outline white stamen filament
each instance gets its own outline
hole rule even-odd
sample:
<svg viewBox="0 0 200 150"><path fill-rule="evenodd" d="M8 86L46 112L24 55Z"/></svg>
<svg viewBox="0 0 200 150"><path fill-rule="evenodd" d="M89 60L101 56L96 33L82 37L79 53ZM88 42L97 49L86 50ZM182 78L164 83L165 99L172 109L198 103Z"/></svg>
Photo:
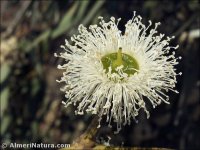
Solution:
<svg viewBox="0 0 200 150"><path fill-rule="evenodd" d="M60 54L59 56L65 59L67 63L63 65L59 65L58 68L65 70L63 76L59 82L65 82L66 84L62 90L66 93L67 101L62 103L67 106L71 104L78 105L76 114L83 115L85 112L100 115L99 123L103 115L107 116L106 121L111 125L112 118L117 124L117 131L116 133L120 131L122 125L130 124L131 120L137 116L140 109L144 109L148 117L150 115L145 105L144 98L145 97L150 101L154 108L163 102L169 104L169 97L163 92L170 90L176 92L175 87L177 73L176 75L174 66L178 64L177 60L182 58L175 58L175 53L169 53L171 49L177 49L178 46L175 47L169 46L169 41L175 37L167 37L166 40L164 34L157 35L156 29L160 23L156 23L154 29L150 20L148 26L143 25L141 21L143 19L139 16L135 16L135 11L133 18L127 22L124 35L123 36L117 26L119 22L119 18L117 22L113 16L107 24L100 16L100 26L96 25L92 25L89 27L89 31L82 25L79 26L79 35L74 35L71 40L75 43L71 46L66 39L65 45L61 46L66 52ZM117 52L119 48L122 48L124 53L134 57L137 61L139 65L139 70L133 75L129 76L122 71L123 65L116 68L117 73L111 73L111 66L106 74L101 61L102 57L108 54ZM150 30L149 34L146 33Z"/></svg>

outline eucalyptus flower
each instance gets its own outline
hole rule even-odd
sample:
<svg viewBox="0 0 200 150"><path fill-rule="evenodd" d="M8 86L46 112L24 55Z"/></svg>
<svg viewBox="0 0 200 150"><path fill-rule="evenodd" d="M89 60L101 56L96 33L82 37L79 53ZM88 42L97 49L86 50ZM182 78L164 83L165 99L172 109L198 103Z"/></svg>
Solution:
<svg viewBox="0 0 200 150"><path fill-rule="evenodd" d="M126 23L124 33L118 29L118 24L120 19L111 18L109 22L104 22L103 17L99 17L100 21L99 25L90 25L88 29L81 24L78 29L79 33L80 34L71 36L72 45L66 40L64 45L60 46L66 51L55 56L64 58L66 63L62 65L58 65L58 68L64 70L63 76L61 78L58 82L65 82L65 86L61 90L65 92L66 102L62 102L66 107L71 104L78 105L75 113L81 115L88 113L97 114L99 117L99 128L102 117L106 116L106 120L110 127L112 119L117 125L117 132L119 132L122 125L130 124L131 120L135 120L135 117L139 115L139 110L143 109L146 113L148 119L150 115L146 107L146 101L150 102L154 108L163 102L169 105L169 98L166 94L169 90L178 93L174 88L177 81L176 78L177 75L175 67L178 63L178 59L182 59L180 57L176 58L174 50L178 48L178 47L169 46L169 41L175 37L167 37L163 34L157 33L157 27L161 24L156 22L154 26L150 20L147 27L141 22L142 18L134 13L133 18Z"/></svg>

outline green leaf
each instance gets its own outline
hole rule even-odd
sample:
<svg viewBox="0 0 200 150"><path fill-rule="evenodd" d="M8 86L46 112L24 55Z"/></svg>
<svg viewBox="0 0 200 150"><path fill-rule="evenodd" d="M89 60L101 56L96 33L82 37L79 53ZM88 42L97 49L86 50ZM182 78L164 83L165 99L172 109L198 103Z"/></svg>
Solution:
<svg viewBox="0 0 200 150"><path fill-rule="evenodd" d="M3 63L0 68L0 84L1 84L5 81L8 76L10 72L10 67L7 63Z"/></svg>
<svg viewBox="0 0 200 150"><path fill-rule="evenodd" d="M5 110L7 109L8 105L9 92L9 88L7 87L8 88L4 88L2 92L0 93L1 107L0 105L1 109L1 118L3 115Z"/></svg>
<svg viewBox="0 0 200 150"><path fill-rule="evenodd" d="M81 1L79 10L77 16L75 17L74 24L77 23L79 22L77 21L79 21L84 18L81 18L84 16L90 1Z"/></svg>
<svg viewBox="0 0 200 150"><path fill-rule="evenodd" d="M68 30L72 23L72 21L74 17L74 15L78 7L79 1L75 1L77 2L71 7L69 11L67 11L62 20L58 26L52 33L51 38L52 36L52 39L56 38L62 34L66 31Z"/></svg>
<svg viewBox="0 0 200 150"><path fill-rule="evenodd" d="M9 126L9 125L11 122L11 117L7 116L4 116L1 121L1 135L3 135Z"/></svg>
<svg viewBox="0 0 200 150"><path fill-rule="evenodd" d="M105 1L103 0L98 0L100 1L96 1L96 2L89 12L88 13L88 14L84 19L82 23L83 25L87 25L93 18L99 9L101 8Z"/></svg>

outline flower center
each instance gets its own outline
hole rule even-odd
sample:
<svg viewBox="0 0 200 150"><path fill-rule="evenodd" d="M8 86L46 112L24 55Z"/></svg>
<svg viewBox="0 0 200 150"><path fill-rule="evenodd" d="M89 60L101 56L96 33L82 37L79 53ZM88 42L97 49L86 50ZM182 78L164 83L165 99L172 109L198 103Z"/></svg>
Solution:
<svg viewBox="0 0 200 150"><path fill-rule="evenodd" d="M113 53L109 54L106 55L101 58L101 61L103 65L103 67L106 71L106 74L109 70L109 67L111 67L111 73L118 73L117 68L118 67L122 66L123 65L122 71L128 75L128 76L132 75L139 70L139 66L136 60L136 59L129 55L124 53L122 53L122 48L119 48L118 52L117 53Z"/></svg>

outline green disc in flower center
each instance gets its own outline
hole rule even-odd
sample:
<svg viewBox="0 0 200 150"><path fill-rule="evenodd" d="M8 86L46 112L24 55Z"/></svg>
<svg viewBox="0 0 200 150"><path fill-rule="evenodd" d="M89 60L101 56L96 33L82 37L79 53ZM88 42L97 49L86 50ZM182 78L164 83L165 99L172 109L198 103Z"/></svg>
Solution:
<svg viewBox="0 0 200 150"><path fill-rule="evenodd" d="M103 66L103 67L106 71L106 73L108 72L110 65L111 67L111 72L113 73L117 73L116 68L122 65L123 65L122 71L127 74L128 74L128 76L132 75L139 70L139 66L136 60L136 59L129 55L124 53L122 53L122 49L120 47L118 51L119 52L113 53L111 53L106 55L101 58L101 59Z"/></svg>

